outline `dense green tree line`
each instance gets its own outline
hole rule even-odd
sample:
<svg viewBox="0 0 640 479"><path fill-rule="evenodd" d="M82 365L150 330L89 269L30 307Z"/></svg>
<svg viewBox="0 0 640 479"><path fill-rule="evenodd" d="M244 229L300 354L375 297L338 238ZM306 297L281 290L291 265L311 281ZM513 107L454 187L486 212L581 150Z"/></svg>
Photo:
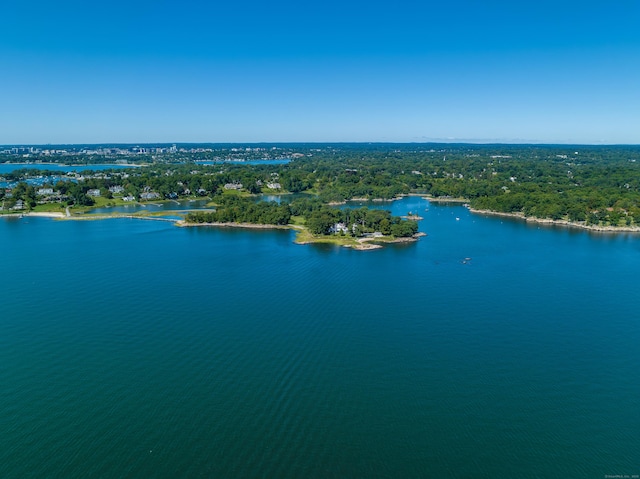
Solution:
<svg viewBox="0 0 640 479"><path fill-rule="evenodd" d="M186 222L199 223L212 223L217 222L226 223L230 222L243 223L285 225L289 223L291 216L291 210L288 204L279 205L275 202L264 202L266 201L255 202L250 199L232 196L232 197L219 197L220 204L215 211L207 212L195 212L189 213L186 217Z"/></svg>
<svg viewBox="0 0 640 479"><path fill-rule="evenodd" d="M387 198L390 193L420 192L437 197L465 198L475 208L504 212L518 212L528 216L586 222L590 224L622 226L640 224L640 147L587 147L476 145L439 145L439 149L402 149L390 151L380 146L370 148L334 150L287 165L303 181L314 186L313 190L325 201L338 201L356 196Z"/></svg>
<svg viewBox="0 0 640 479"><path fill-rule="evenodd" d="M96 176L85 175L84 179L65 178L52 187L70 192L70 200L75 204L85 204L86 190L98 187L106 196L109 186L122 185L125 193L138 197L142 191L154 191L164 198L171 198L218 195L226 184L242 184L246 193L260 193L270 181L280 183L284 192L307 192L315 195L319 205L356 198L390 198L411 192L428 194L437 197L465 198L475 208L515 213L544 218L563 219L603 225L640 225L640 147L626 146L561 146L533 145L349 144L299 144L279 146L300 153L289 164L239 165L224 164L207 166L190 162L183 164L154 164L133 170L105 172ZM6 181L18 181L36 173L32 169L3 175ZM25 186L18 187L18 196L22 196L31 204L35 198Z"/></svg>

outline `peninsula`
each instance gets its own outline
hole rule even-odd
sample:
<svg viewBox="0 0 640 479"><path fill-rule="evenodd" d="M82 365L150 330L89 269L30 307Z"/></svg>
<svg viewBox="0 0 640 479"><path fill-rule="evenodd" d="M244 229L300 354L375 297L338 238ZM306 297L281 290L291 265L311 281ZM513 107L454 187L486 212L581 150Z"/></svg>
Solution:
<svg viewBox="0 0 640 479"><path fill-rule="evenodd" d="M355 209L346 208L340 209L325 204L317 198L299 198L288 203L264 202L256 202L248 198L237 196L222 196L218 199L219 203L215 211L199 211L188 213L181 225L207 225L216 226L292 228L297 231L296 244L329 243L357 249L373 249L389 243L415 241L418 237L418 222L394 216L387 210L379 210L363 207Z"/></svg>
<svg viewBox="0 0 640 479"><path fill-rule="evenodd" d="M253 223L305 228L315 236L363 238L378 233L387 238L409 238L415 234L415 216L409 215L406 220L385 217L364 205L368 214L345 209L345 201L384 201L410 194L422 195L433 201L467 203L473 213L501 214L533 221L615 232L640 230L640 146L411 144L344 144L204 145L167 145L71 147L11 147L0 151L0 214L63 213L68 210L71 217L101 207L183 200L200 200L215 204L215 217L207 217L207 211L186 214L186 223ZM255 201L256 195L277 200L277 206L264 207ZM70 164L84 164L87 170L62 167Z"/></svg>

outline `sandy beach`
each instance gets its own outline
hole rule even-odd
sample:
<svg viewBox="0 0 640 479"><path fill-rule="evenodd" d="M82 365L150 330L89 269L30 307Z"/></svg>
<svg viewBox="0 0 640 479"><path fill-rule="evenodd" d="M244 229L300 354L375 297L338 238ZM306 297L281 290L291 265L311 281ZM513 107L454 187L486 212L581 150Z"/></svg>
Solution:
<svg viewBox="0 0 640 479"><path fill-rule="evenodd" d="M64 218L65 214L61 212L29 212L21 213L17 212L15 213L11 213L0 215L0 217L37 217L58 218Z"/></svg>
<svg viewBox="0 0 640 479"><path fill-rule="evenodd" d="M65 214L61 212L31 212L26 214L26 216L33 217L40 217L59 218L64 218Z"/></svg>

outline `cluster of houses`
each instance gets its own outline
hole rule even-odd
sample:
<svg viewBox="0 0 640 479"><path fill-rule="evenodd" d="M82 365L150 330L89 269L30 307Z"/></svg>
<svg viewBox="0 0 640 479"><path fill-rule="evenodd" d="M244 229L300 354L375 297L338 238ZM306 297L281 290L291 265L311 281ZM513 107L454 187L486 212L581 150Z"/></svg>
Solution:
<svg viewBox="0 0 640 479"><path fill-rule="evenodd" d="M262 187L260 186L266 185L267 188L272 189L281 189L281 184L275 181L270 181L265 184L260 180L256 180L256 185ZM225 190L240 190L244 187L242 183L236 181L236 182L227 183L223 186Z"/></svg>
<svg viewBox="0 0 640 479"><path fill-rule="evenodd" d="M111 194L118 195L123 194L125 191L124 187L119 185L115 185L115 186L108 187ZM122 200L127 202L131 202L135 201L135 197L134 196L129 194L130 195L126 195L122 196Z"/></svg>
<svg viewBox="0 0 640 479"><path fill-rule="evenodd" d="M36 195L41 198L41 200L45 202L56 201L60 201L60 202L68 200L68 196L62 194L58 191L56 191L52 188L48 187L39 188L36 192Z"/></svg>
<svg viewBox="0 0 640 479"><path fill-rule="evenodd" d="M278 174L272 174L272 177L264 183L260 180L256 180L256 185L260 187L265 186L270 189L275 190L280 190L282 187L278 180ZM226 190L241 190L244 186L240 181L234 181L226 184L222 187Z"/></svg>
<svg viewBox="0 0 640 479"><path fill-rule="evenodd" d="M124 202L147 201L151 201L163 199L163 195L155 191L152 191L150 187L145 187L137 198L131 194L126 194L125 188L120 185L115 185L108 188L110 194L120 197ZM69 200L69 196L56 190L52 187L44 186L36 189L36 194L38 198L38 202L63 202ZM279 181L279 177L277 173L273 173L271 176L263 181L257 179L256 184L274 190L281 190L282 187ZM191 195L192 191L180 182L178 182L178 186L183 187L178 191L170 193L165 196L169 199L177 199L184 195ZM236 180L223 185L224 190L241 190L245 187L240 181ZM99 198L104 196L105 191L98 188L91 188L86 191L87 196L94 198ZM22 200L16 200L9 209L14 210L22 210L27 208L27 204ZM207 190L200 188L196 191L199 196L207 196ZM76 175L76 180L82 180L87 179L72 171L71 175ZM8 199L12 197L11 190L7 190L5 197ZM346 227L337 227L336 232L344 230L346 231ZM0 209L4 209L4 203L0 205ZM129 175L123 173L123 177ZM98 173L96 177L102 174Z"/></svg>
<svg viewBox="0 0 640 479"><path fill-rule="evenodd" d="M139 196L139 201L146 201L162 199L159 193L152 191L149 187L145 187L143 192ZM110 193L117 195L123 194L125 191L124 187L118 185L109 187ZM101 191L98 189L91 189L87 191L87 195L95 198L101 196ZM136 197L130 194L122 196L122 200L127 202L131 202L136 201Z"/></svg>

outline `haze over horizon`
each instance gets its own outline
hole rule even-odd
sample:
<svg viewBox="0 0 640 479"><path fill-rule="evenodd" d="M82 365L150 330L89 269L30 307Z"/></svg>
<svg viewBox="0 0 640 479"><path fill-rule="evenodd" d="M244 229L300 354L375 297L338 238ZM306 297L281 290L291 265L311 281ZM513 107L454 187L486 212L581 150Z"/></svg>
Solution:
<svg viewBox="0 0 640 479"><path fill-rule="evenodd" d="M71 0L55 2L9 0L3 8L5 22L0 32L0 91L4 92L0 117L0 144L148 143L411 142L593 144L640 144L640 34L636 26L640 17L640 3L630 0L614 2L540 2L525 4L502 1L412 2L327 2L307 6L292 2L223 2L122 0L97 5Z"/></svg>

